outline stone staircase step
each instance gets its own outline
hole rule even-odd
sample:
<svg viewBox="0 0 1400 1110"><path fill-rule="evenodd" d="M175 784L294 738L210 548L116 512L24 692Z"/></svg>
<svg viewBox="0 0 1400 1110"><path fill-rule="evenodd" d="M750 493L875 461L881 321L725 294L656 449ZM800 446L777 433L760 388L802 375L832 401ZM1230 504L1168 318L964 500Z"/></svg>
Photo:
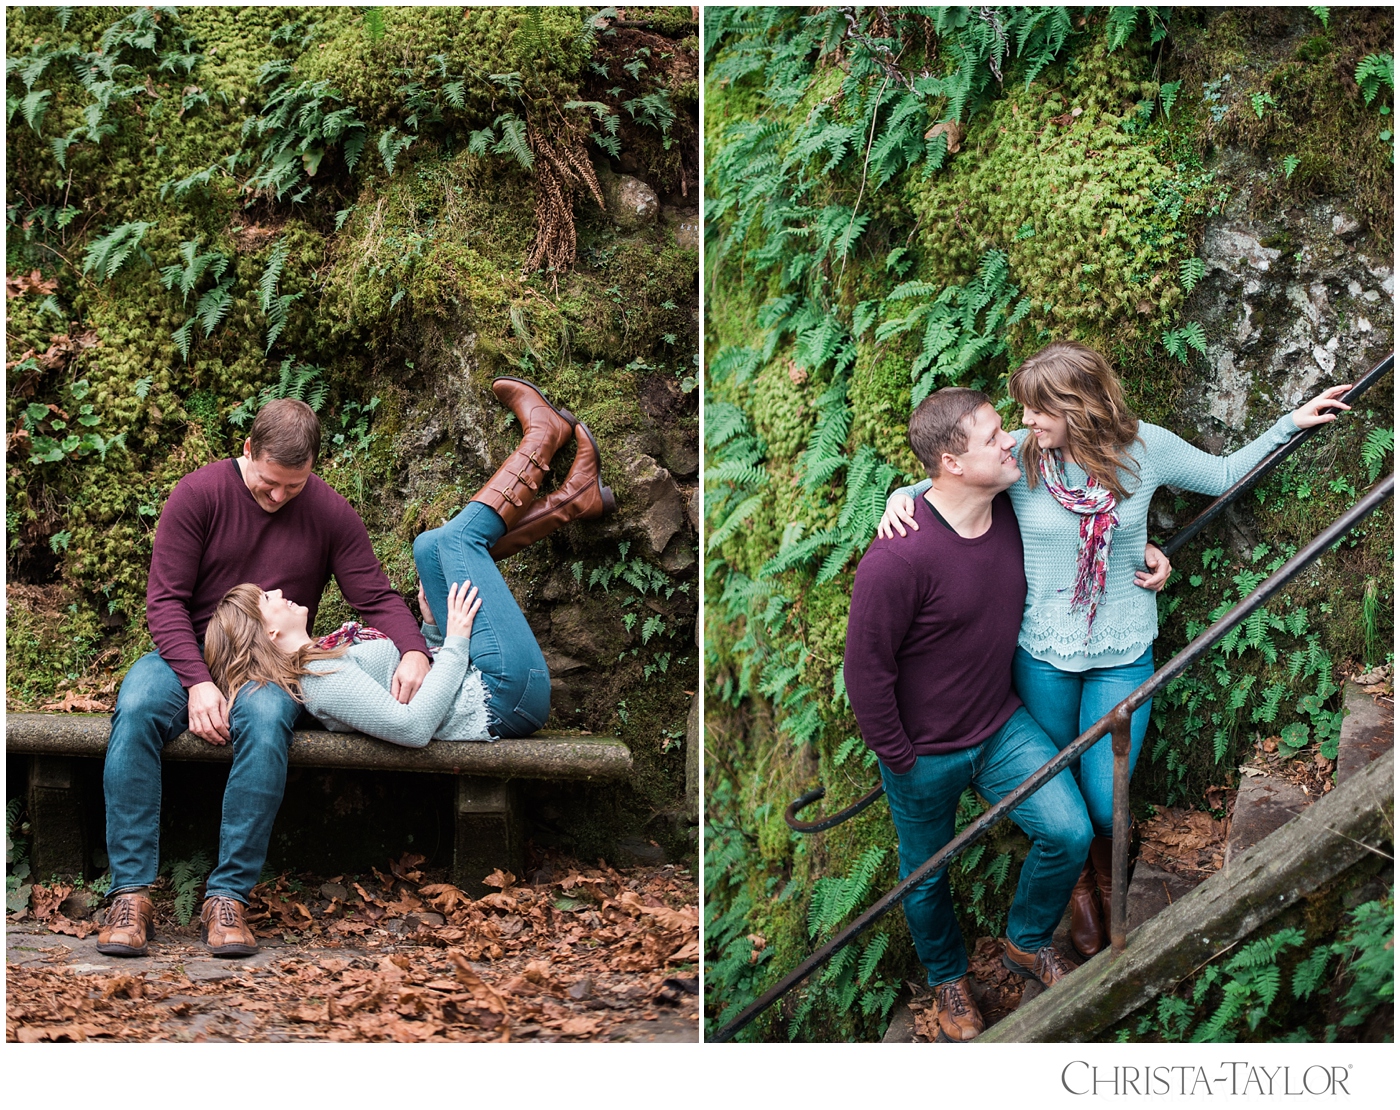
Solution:
<svg viewBox="0 0 1400 1110"><path fill-rule="evenodd" d="M1299 787L1267 774L1243 777L1235 801L1225 852L1225 867L1229 867L1232 860L1281 827L1308 807L1314 800Z"/></svg>
<svg viewBox="0 0 1400 1110"><path fill-rule="evenodd" d="M1394 725L1393 703L1379 702L1354 682L1348 680L1344 687L1344 703L1346 714L1343 720L1336 767L1336 777L1338 785L1393 748Z"/></svg>
<svg viewBox="0 0 1400 1110"><path fill-rule="evenodd" d="M1197 879L1187 877L1144 862L1138 862L1134 870L1128 893L1128 928L1130 932L1150 919L1187 894L1208 876L1204 875Z"/></svg>

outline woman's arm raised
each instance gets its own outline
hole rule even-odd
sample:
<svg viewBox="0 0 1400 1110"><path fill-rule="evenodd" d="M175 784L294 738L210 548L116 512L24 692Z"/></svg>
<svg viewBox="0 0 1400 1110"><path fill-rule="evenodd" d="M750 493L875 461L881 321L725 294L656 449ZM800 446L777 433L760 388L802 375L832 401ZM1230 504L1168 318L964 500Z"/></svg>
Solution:
<svg viewBox="0 0 1400 1110"><path fill-rule="evenodd" d="M1157 484L1166 484L1214 496L1223 493L1246 474L1274 448L1288 442L1300 430L1337 419L1337 410L1345 411L1351 408L1339 399L1351 386L1344 384L1328 388L1291 413L1285 415L1255 440L1227 456L1216 456L1200 450L1165 429L1143 423L1140 427L1145 440L1150 436L1145 459L1152 470Z"/></svg>

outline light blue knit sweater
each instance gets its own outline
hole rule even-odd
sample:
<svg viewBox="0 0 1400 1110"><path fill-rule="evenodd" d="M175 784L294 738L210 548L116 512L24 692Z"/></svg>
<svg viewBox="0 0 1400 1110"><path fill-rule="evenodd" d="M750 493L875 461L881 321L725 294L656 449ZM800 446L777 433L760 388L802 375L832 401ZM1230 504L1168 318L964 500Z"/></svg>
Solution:
<svg viewBox="0 0 1400 1110"><path fill-rule="evenodd" d="M1223 458L1198 450L1165 428L1139 421L1140 441L1127 448L1138 467L1138 481L1127 471L1119 472L1130 495L1116 506L1120 524L1113 534L1104 595L1100 601L1090 635L1086 643L1087 613L1070 611L1079 542L1079 516L1060 506L1041 480L1030 490L1024 474L1008 491L1016 511L1023 542L1028 591L1018 644L1034 657L1069 672L1133 662L1152 644L1157 634L1156 594L1134 584L1134 573L1140 568L1147 537L1147 516L1152 494L1159 486L1168 485L1210 495L1222 494L1275 447L1284 443L1299 431L1289 412L1253 442ZM1078 465L1066 464L1066 482L1072 487L1082 487L1088 476ZM932 485L927 479L891 494L918 497ZM1023 428L1014 432L1018 450L1029 431Z"/></svg>
<svg viewBox="0 0 1400 1110"><path fill-rule="evenodd" d="M392 678L401 656L391 640L367 640L353 645L344 655L307 664L316 674L304 676L301 683L307 709L330 730L361 732L405 747L424 747L431 740L489 740L486 690L479 670L469 665L468 638L453 636L443 640L436 626L424 624L422 630L431 647L442 644L426 677L412 701L403 705L390 694Z"/></svg>

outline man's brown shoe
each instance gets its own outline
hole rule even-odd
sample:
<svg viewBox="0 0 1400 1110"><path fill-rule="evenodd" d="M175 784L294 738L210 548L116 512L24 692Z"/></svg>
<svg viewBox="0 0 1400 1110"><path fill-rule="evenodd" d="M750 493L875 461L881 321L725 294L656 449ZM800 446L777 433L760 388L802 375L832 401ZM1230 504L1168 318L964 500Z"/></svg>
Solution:
<svg viewBox="0 0 1400 1110"><path fill-rule="evenodd" d="M153 935L153 904L146 889L118 893L106 912L96 948L98 952L105 955L121 957L140 957L148 954L148 939Z"/></svg>
<svg viewBox="0 0 1400 1110"><path fill-rule="evenodd" d="M224 896L213 896L205 900L201 916L201 939L215 957L240 957L252 955L257 951L256 938L246 922L244 905L235 899Z"/></svg>
<svg viewBox="0 0 1400 1110"><path fill-rule="evenodd" d="M1023 951L1007 939L1003 939L1004 952L1003 959L1004 966L1027 979L1037 979L1048 989L1077 968L1067 960L1050 944L1033 953Z"/></svg>
<svg viewBox="0 0 1400 1110"><path fill-rule="evenodd" d="M938 1023L938 1042L960 1043L973 1040L984 1031L984 1022L979 1009L971 994L968 975L937 985L934 989Z"/></svg>

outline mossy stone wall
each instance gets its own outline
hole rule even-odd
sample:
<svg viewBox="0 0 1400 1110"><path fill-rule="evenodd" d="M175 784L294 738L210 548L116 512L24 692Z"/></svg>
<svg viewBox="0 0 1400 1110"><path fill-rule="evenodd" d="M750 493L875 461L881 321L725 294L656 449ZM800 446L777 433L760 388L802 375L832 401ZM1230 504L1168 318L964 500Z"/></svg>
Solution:
<svg viewBox="0 0 1400 1110"><path fill-rule="evenodd" d="M182 474L240 450L245 427L230 420L246 400L302 371L302 393L320 394L326 445L318 471L359 509L394 587L413 599L412 539L460 509L513 447L519 429L489 391L492 377L526 376L593 429L620 512L604 521L571 526L502 565L551 662L556 687L551 725L620 735L634 751L636 779L600 800L555 799L556 823L589 828L577 843L594 852L627 837L656 840L678 859L693 851L684 792L685 722L698 677L695 489L698 481L698 251L675 227L696 213L696 29L669 9L631 9L643 26L619 28L592 8L28 8L9 9L7 55L31 60L10 75L11 104L35 97L8 127L8 418L7 525L9 706L26 709L80 697L109 705L125 668L151 646L143 618L151 538L164 500ZM600 173L639 174L660 200L660 217L627 232L579 186L552 205L540 199L538 171L504 146L506 115L578 153ZM309 148L292 159L293 185L282 191L248 185L267 160L255 125L279 93L300 83L320 89L317 111L358 121L367 140L357 159L340 136L272 132ZM564 270L527 270L540 212L575 220L578 261ZM223 257L222 278L207 268L186 297L161 281L163 267L185 267L181 244ZM92 265L94 246L115 228L149 225L111 277ZM186 357L175 334L221 281L226 300L211 326L196 322ZM350 616L332 585L321 607L321 631ZM670 109L669 125L635 114L641 97ZM65 445L65 434L91 430L102 439ZM554 463L556 481L573 461L570 448ZM279 298L286 318L269 344Z"/></svg>

